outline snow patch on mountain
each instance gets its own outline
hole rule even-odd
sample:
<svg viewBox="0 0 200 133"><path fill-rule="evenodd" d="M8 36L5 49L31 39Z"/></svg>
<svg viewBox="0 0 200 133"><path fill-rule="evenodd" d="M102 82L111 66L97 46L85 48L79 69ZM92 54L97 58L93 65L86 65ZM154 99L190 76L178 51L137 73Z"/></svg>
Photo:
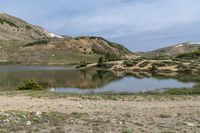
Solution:
<svg viewBox="0 0 200 133"><path fill-rule="evenodd" d="M183 47L183 44L178 45L174 46L177 48L178 47Z"/></svg>
<svg viewBox="0 0 200 133"><path fill-rule="evenodd" d="M52 33L45 30L43 31L49 36L53 38L64 38L58 35L56 35Z"/></svg>
<svg viewBox="0 0 200 133"><path fill-rule="evenodd" d="M195 44L200 44L199 42L191 42L187 43L192 45Z"/></svg>

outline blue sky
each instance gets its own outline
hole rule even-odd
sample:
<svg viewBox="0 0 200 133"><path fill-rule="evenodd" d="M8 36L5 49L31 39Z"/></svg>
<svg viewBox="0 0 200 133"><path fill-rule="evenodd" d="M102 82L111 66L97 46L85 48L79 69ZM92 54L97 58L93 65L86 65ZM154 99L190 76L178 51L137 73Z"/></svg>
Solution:
<svg viewBox="0 0 200 133"><path fill-rule="evenodd" d="M1 0L0 7L0 11L19 17L30 23L42 26L51 32L61 35L79 36L84 35L92 35L105 37L105 38L122 44L133 51L146 51L161 47L183 42L188 41L200 41L200 0Z"/></svg>

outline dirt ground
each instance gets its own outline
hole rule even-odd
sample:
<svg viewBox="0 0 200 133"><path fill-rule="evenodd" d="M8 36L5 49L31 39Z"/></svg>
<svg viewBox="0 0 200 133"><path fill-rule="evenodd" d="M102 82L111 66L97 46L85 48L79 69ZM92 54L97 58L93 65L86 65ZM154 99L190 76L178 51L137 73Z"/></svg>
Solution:
<svg viewBox="0 0 200 133"><path fill-rule="evenodd" d="M161 97L153 96L129 96L125 98L112 100L113 99L104 99L100 98L94 99L84 99L77 96L73 96L64 98L36 98L25 96L0 96L0 111L3 112L11 111L34 112L39 112L43 113L48 112L55 112L64 114L68 115L65 120L59 121L63 124L59 126L59 131L53 130L46 122L40 123L45 125L44 129L38 127L37 132L76 132L74 133L83 132L89 132L94 133L98 132L115 133L121 133L142 132L153 133L157 132L160 133L183 132L196 133L200 132L200 96L173 96L169 97L159 96ZM26 132L25 128L20 130L20 129L15 132ZM73 113L77 117L72 117ZM0 126L2 123L0 119Z"/></svg>

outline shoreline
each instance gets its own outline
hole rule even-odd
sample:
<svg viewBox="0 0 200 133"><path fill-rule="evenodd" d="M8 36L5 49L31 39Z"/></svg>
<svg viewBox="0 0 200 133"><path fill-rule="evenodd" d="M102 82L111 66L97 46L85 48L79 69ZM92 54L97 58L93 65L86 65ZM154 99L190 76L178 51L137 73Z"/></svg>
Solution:
<svg viewBox="0 0 200 133"><path fill-rule="evenodd" d="M87 66L83 67L80 67L81 64L77 63L70 64L56 63L47 63L43 64L37 63L8 63L10 62L4 63L0 62L0 66L35 66L58 67L64 67L68 68L69 67L78 70L88 70L92 69L93 70L97 70L110 71L116 73L116 72L121 73L133 74L138 73L146 73L162 75L166 76L169 75L169 76L171 75L176 76L180 74L184 74L188 73L194 75L198 75L200 72L200 71L195 69L193 71L192 67L191 69L186 69L184 68L183 70L175 67L178 67L174 65L173 65L158 67L156 67L154 71L154 69L152 69L153 65L152 63L156 63L164 65L162 63L162 62L166 62L170 60L142 60L135 66L130 66L132 67L126 66L124 66L124 62L129 60L117 60L119 61L115 61L105 62L105 65L112 65L108 68L100 67L97 66L98 63L88 63ZM145 62L146 62L150 63L146 66L139 67L138 64L140 65ZM177 64L177 61L173 61L171 62L176 62ZM182 65L184 64L183 62ZM158 63L159 62L161 63Z"/></svg>

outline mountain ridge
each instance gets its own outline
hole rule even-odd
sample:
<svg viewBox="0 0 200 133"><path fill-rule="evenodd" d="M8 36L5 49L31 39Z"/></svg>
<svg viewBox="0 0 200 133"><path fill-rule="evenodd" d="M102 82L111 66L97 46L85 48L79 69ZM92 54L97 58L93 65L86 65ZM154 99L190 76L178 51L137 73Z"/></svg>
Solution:
<svg viewBox="0 0 200 133"><path fill-rule="evenodd" d="M192 52L196 51L200 49L200 43L198 42L185 42L181 43L165 47L161 48L148 52L144 52L144 54L149 55L159 56L160 55L165 55L174 56L180 54Z"/></svg>
<svg viewBox="0 0 200 133"><path fill-rule="evenodd" d="M9 15L5 13L0 13L0 39L3 40L30 40L46 38L51 38L58 37L56 38L61 38L63 37L54 34L39 26L34 25L30 24L23 20L19 18Z"/></svg>

